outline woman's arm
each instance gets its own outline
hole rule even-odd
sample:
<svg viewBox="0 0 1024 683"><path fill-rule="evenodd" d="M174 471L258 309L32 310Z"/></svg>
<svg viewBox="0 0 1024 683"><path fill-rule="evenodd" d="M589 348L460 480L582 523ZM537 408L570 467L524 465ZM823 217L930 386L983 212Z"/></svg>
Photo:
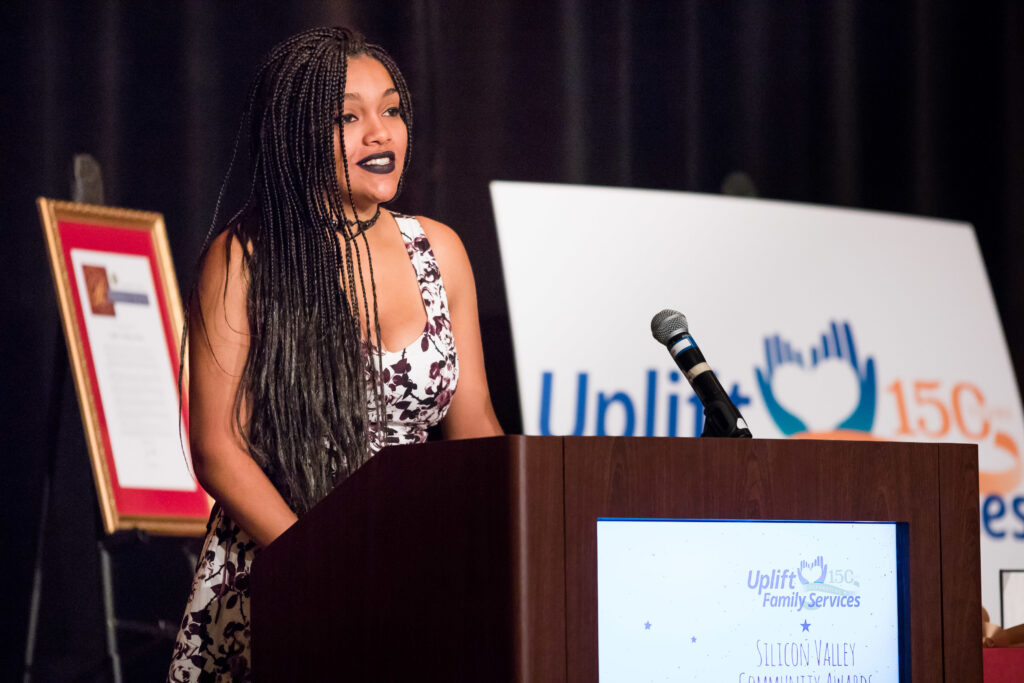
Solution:
<svg viewBox="0 0 1024 683"><path fill-rule="evenodd" d="M450 227L420 216L419 221L424 228L437 260L446 291L454 338L458 352L459 378L454 397L442 425L445 438L458 439L502 435L503 431L494 413L485 372L475 284L471 267L462 242Z"/></svg>
<svg viewBox="0 0 1024 683"><path fill-rule="evenodd" d="M190 443L194 470L200 483L234 521L261 545L266 546L296 521L297 517L247 451L236 425L234 405L249 346L247 315L247 283L242 270L242 249L237 240L228 240L226 232L215 239L203 263L198 288L198 301L193 301L190 314L189 365ZM224 259L230 247L230 265Z"/></svg>

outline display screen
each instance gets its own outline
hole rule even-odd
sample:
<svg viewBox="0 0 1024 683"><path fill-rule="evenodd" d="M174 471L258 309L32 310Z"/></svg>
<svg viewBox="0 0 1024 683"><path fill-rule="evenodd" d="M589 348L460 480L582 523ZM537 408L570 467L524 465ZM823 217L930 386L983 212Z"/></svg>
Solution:
<svg viewBox="0 0 1024 683"><path fill-rule="evenodd" d="M909 663L900 654L907 641L905 558L907 531L906 524L784 521L598 519L597 528L599 667L601 681L683 681L747 683L895 683L909 679Z"/></svg>

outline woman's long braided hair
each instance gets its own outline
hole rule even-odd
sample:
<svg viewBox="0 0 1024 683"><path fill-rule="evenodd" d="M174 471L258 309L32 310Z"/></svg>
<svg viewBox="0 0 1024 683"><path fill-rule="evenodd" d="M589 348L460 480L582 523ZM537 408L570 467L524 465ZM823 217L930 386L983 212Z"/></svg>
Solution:
<svg viewBox="0 0 1024 683"><path fill-rule="evenodd" d="M368 374L360 327L380 339L375 285L364 225L355 214L342 131L342 155L347 203L339 185L332 133L342 109L348 58L369 55L387 68L400 98L400 112L410 134L404 166L408 168L412 137L411 97L399 69L382 48L366 42L360 34L345 28L316 28L299 33L272 49L257 70L201 260L217 232L220 206L237 157L240 135L248 129L251 172L248 201L227 223L228 240L237 239L243 248L243 272L248 283L247 305L250 345L234 406L236 426L252 456L296 513L304 513L371 456L370 421L384 419L384 411L367 407L384 405L379 362ZM365 267L370 285L357 298L356 277L362 281ZM200 305L194 293L188 306Z"/></svg>

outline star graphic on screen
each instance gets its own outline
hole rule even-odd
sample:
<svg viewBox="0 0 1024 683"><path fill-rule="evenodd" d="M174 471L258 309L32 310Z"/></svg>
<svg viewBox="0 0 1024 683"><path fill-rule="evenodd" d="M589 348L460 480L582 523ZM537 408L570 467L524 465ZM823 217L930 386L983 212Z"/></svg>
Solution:
<svg viewBox="0 0 1024 683"><path fill-rule="evenodd" d="M805 619L803 623L801 624L802 630L802 631L806 632L809 631L810 625Z"/></svg>
<svg viewBox="0 0 1024 683"><path fill-rule="evenodd" d="M696 643L697 639L695 636L692 636L691 639L691 643Z"/></svg>
<svg viewBox="0 0 1024 683"><path fill-rule="evenodd" d="M644 623L644 626L645 630L650 630L651 626L651 622L648 621Z"/></svg>

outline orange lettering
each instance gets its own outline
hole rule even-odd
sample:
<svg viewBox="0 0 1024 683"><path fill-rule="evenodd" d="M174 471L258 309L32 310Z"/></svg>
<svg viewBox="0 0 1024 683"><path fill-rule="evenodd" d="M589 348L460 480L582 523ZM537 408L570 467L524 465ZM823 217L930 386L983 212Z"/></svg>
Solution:
<svg viewBox="0 0 1024 683"><path fill-rule="evenodd" d="M917 425L923 435L932 438L942 438L949 432L949 416L946 408L939 399L933 396L926 395L925 392L930 392L939 388L939 381L914 381L914 393L916 402L923 407L931 406L937 411L939 418L939 427L935 430L929 430L923 417L918 418Z"/></svg>
<svg viewBox="0 0 1024 683"><path fill-rule="evenodd" d="M909 424L906 405L903 393L901 380L896 380L886 389L890 392L893 393L896 399L900 425L896 435L909 436L913 434Z"/></svg>
<svg viewBox="0 0 1024 683"><path fill-rule="evenodd" d="M952 401L954 417L958 428L962 435L970 439L980 441L986 437L990 430L990 422L987 418L983 418L980 430L975 432L970 431L967 427L964 420L962 398L964 391L974 395L979 411L984 406L985 400L981 391L973 384L962 382L955 386L952 393Z"/></svg>
<svg viewBox="0 0 1024 683"><path fill-rule="evenodd" d="M1020 455L1016 444L1010 436L1003 432L997 432L994 437L995 446L1007 452L1012 460L1012 465L1008 470L994 472L984 471L979 472L979 491L981 495L1005 495L1016 489L1022 478L1022 465Z"/></svg>

